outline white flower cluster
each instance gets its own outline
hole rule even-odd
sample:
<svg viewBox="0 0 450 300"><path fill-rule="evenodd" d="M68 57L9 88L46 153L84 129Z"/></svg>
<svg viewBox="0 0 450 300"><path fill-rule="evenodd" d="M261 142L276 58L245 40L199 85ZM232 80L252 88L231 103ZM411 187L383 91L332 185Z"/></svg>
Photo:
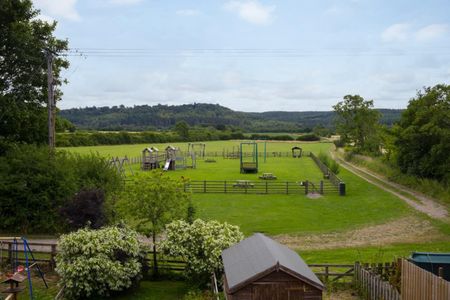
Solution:
<svg viewBox="0 0 450 300"><path fill-rule="evenodd" d="M56 270L61 278L61 285L65 285L65 296L69 299L81 299L90 297L94 295L105 296L109 295L110 291L120 291L132 286L132 280L136 279L140 275L141 265L139 261L140 249L137 233L127 228L115 227L107 227L99 230L82 229L72 233L64 235L60 238L59 245L60 250L56 258L57 264Z"/></svg>
<svg viewBox="0 0 450 300"><path fill-rule="evenodd" d="M181 257L186 260L188 265L186 270L188 276L209 275L214 271L221 271L223 268L221 257L221 251L242 240L244 237L238 226L231 225L227 223L221 223L217 221L205 221L198 219L191 224L184 221L174 221L166 226L166 238L161 244L162 251L167 255L175 257Z"/></svg>

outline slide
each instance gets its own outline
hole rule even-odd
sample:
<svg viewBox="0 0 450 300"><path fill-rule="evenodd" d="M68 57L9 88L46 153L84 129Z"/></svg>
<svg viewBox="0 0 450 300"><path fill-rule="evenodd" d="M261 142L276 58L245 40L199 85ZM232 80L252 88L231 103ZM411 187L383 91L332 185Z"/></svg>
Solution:
<svg viewBox="0 0 450 300"><path fill-rule="evenodd" d="M166 160L163 170L166 171L169 169L170 164L171 160L169 159L170 160Z"/></svg>

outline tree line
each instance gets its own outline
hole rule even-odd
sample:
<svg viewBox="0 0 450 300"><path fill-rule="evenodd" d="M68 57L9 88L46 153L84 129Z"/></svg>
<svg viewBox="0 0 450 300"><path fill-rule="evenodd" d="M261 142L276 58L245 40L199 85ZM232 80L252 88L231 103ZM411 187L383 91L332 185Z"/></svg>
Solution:
<svg viewBox="0 0 450 300"><path fill-rule="evenodd" d="M331 129L333 126L334 112L330 111L322 112L279 112L249 113L235 111L217 104L194 103L182 105L163 105L159 104L154 106L144 105L129 107L123 105L108 107L91 107L67 109L59 111L59 116L70 121L79 129L119 131L119 130L138 131L169 129L181 121L185 121L189 126L210 126L219 128L224 127L235 127L247 132L310 132L314 127L321 126ZM388 126L399 120L401 110L379 109L382 115L381 122Z"/></svg>
<svg viewBox="0 0 450 300"><path fill-rule="evenodd" d="M374 104L372 100L366 100L358 95L347 95L333 107L336 114L336 129L340 136L340 141L336 142L337 147L346 145L352 152L383 157L384 160L398 167L403 173L423 178L431 178L448 185L450 180L450 85L440 84L433 87L426 87L419 91L415 97L410 100L406 109L401 115L400 120L391 127L383 126L380 121L380 113L373 108Z"/></svg>

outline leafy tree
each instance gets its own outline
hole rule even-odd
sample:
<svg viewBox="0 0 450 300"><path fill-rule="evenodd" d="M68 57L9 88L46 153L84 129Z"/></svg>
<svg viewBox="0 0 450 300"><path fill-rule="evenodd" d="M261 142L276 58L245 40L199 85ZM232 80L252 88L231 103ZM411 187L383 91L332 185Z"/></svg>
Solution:
<svg viewBox="0 0 450 300"><path fill-rule="evenodd" d="M48 147L42 146L14 144L10 142L8 150L0 157L0 230L22 233L32 232L49 233L61 231L66 227L66 220L61 218L60 211L77 192L83 189L97 188L105 192L107 196L111 194L121 187L121 177L115 170L110 167L107 160L97 155L81 156L62 151L50 153Z"/></svg>
<svg viewBox="0 0 450 300"><path fill-rule="evenodd" d="M65 298L72 299L96 299L103 296L106 297L110 296L111 292L116 292L124 290L130 287L136 281L140 279L142 264L141 265L142 250L139 243L137 232L126 228L114 226L115 227L107 227L99 230L81 229L77 231L66 235L62 235L59 241L59 252L56 258L57 266L56 270L60 277L60 282L61 286L65 286L64 294Z"/></svg>
<svg viewBox="0 0 450 300"><path fill-rule="evenodd" d="M162 251L166 254L171 256L184 258L187 262L186 276L199 284L206 284L212 272L222 273L223 269L221 254L223 250L242 240L244 237L238 226L231 225L227 223L221 223L217 221L205 221L198 219L191 224L181 220L174 221L166 226L166 238L161 245Z"/></svg>
<svg viewBox="0 0 450 300"><path fill-rule="evenodd" d="M418 92L417 97L412 99L403 114L396 130L398 137L395 143L398 153L398 165L403 172L419 176L450 181L450 85L440 84L433 87L424 88L424 90Z"/></svg>
<svg viewBox="0 0 450 300"><path fill-rule="evenodd" d="M175 130L181 138L185 139L186 141L189 137L189 125L184 121L179 121L181 122L177 122L175 126Z"/></svg>
<svg viewBox="0 0 450 300"><path fill-rule="evenodd" d="M61 214L68 222L69 227L76 230L88 226L93 229L97 229L105 225L106 221L106 217L104 209L105 195L104 191L100 189L85 189L77 193L61 210Z"/></svg>
<svg viewBox="0 0 450 300"><path fill-rule="evenodd" d="M53 33L56 27L56 22L48 23L37 19L39 12L33 8L31 0L2 0L0 6L0 135L10 141L22 141L30 143L44 143L47 139L46 115L47 92L47 68L45 51L46 47L56 52L68 49L68 42L54 38ZM56 86L62 84L60 73L61 69L69 67L68 61L61 57L55 57L53 65L53 70ZM54 98L58 99L61 97L61 93L57 92Z"/></svg>
<svg viewBox="0 0 450 300"><path fill-rule="evenodd" d="M336 119L335 121L338 134L340 134L342 140L347 143L354 143L355 148L359 151L365 151L375 153L377 153L379 148L378 130L378 124L380 117L380 113L373 109L373 100L365 101L360 95L344 95L344 101L337 103L333 108L336 114Z"/></svg>
<svg viewBox="0 0 450 300"><path fill-rule="evenodd" d="M189 204L191 199L191 194L184 191L186 181L173 179L161 172L156 171L136 175L132 182L128 184L117 204L118 211L137 230L147 236L151 236L153 244L153 263L155 276L158 275L156 252L157 235L163 230L165 225L176 219L183 219L187 218Z"/></svg>

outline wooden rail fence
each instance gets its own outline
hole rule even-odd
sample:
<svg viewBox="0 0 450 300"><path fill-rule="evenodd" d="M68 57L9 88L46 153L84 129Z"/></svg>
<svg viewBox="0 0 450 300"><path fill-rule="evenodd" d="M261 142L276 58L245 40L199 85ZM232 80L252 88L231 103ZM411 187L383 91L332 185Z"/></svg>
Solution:
<svg viewBox="0 0 450 300"><path fill-rule="evenodd" d="M325 176L328 177L329 181L339 190L339 194L343 197L346 193L346 184L335 174L324 164L311 152L310 151L309 155L313 160Z"/></svg>
<svg viewBox="0 0 450 300"><path fill-rule="evenodd" d="M355 263L354 274L354 281L356 286L360 292L361 296L365 299L370 300L399 300L401 299L399 291L387 281L384 279L382 274L377 273L377 269L371 268L367 269L359 263Z"/></svg>
<svg viewBox="0 0 450 300"><path fill-rule="evenodd" d="M450 299L450 282L445 280L442 278L415 265L407 260L403 259L401 263L401 292L403 300L446 300Z"/></svg>
<svg viewBox="0 0 450 300"><path fill-rule="evenodd" d="M307 194L312 192L321 194L330 193L337 193L338 189L333 185L326 181L320 181L319 183L315 183L308 181L291 182L273 181L226 181L228 180L218 181L209 180L197 181L193 180L185 185L185 189L193 192L194 193L213 193L236 194Z"/></svg>
<svg viewBox="0 0 450 300"><path fill-rule="evenodd" d="M350 264L311 264L309 265L317 276L321 277L325 282L334 281L339 279L352 278L354 275L354 265ZM58 251L57 243L35 243L31 241L29 245L33 252L38 263L42 266L47 266L49 270L54 270L55 266L55 257ZM159 253L157 261L159 270L180 272L185 270L186 262L180 259L164 256ZM3 242L0 246L0 261L4 266L9 264L11 260L12 254L8 249L12 251L12 247L8 246L13 242ZM152 268L153 260L152 258L153 252L149 251L145 260L150 268ZM19 261L24 263L23 250L19 249Z"/></svg>

